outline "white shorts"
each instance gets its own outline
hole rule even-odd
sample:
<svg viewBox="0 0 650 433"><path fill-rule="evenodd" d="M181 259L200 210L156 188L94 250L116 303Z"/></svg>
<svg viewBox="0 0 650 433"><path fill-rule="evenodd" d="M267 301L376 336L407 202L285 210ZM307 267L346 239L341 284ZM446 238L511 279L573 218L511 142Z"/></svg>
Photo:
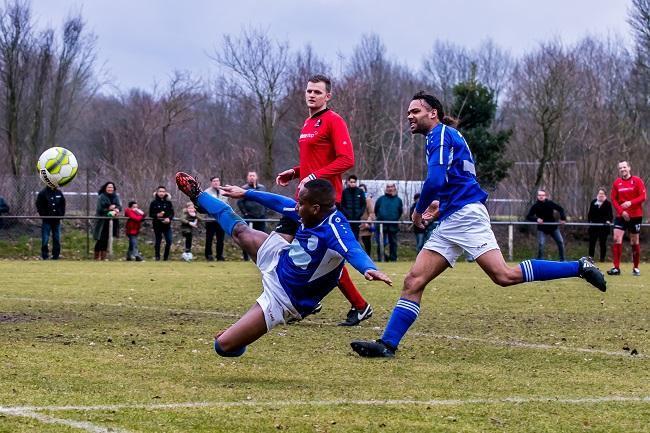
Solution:
<svg viewBox="0 0 650 433"><path fill-rule="evenodd" d="M267 329L269 330L278 325L301 319L302 318L293 305L278 279L276 268L279 260L279 256L282 251L288 248L290 244L281 236L277 232L272 232L269 236L263 243L257 253L257 267L261 270L262 278L263 292L257 300L264 313Z"/></svg>
<svg viewBox="0 0 650 433"><path fill-rule="evenodd" d="M448 261L449 265L453 267L458 257L465 251L474 259L491 250L500 249L492 231L488 211L482 203L471 203L458 210L440 223L433 231L423 247L428 250L434 251L440 254Z"/></svg>

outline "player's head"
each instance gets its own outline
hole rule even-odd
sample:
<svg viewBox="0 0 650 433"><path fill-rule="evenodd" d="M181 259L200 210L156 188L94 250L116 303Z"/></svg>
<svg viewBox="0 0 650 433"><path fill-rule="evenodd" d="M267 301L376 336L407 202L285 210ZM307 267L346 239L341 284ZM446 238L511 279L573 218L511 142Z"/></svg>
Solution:
<svg viewBox="0 0 650 433"><path fill-rule="evenodd" d="M547 197L547 193L546 192L544 189L539 189L537 192L537 199L540 201L545 201Z"/></svg>
<svg viewBox="0 0 650 433"><path fill-rule="evenodd" d="M420 133L425 135L433 129L445 116L441 102L435 97L422 91L414 95L408 109L407 116L412 134Z"/></svg>
<svg viewBox="0 0 650 433"><path fill-rule="evenodd" d="M116 188L114 182L110 181L109 181L102 185L102 186L98 192L99 195L106 193L107 194L112 194L116 192Z"/></svg>
<svg viewBox="0 0 650 433"><path fill-rule="evenodd" d="M329 181L322 179L315 179L305 183L304 187L300 190L298 200L297 209L304 225L308 227L315 225L321 222L323 216L329 212L331 212L335 205L335 191L332 185Z"/></svg>
<svg viewBox="0 0 650 433"><path fill-rule="evenodd" d="M258 178L258 176L256 172L254 171L249 171L247 174L247 183L250 185L256 185Z"/></svg>
<svg viewBox="0 0 650 433"><path fill-rule="evenodd" d="M331 80L325 75L318 74L311 76L308 80L305 92L305 98L306 104L310 111L310 112L314 113L326 108L328 102L331 98Z"/></svg>
<svg viewBox="0 0 650 433"><path fill-rule="evenodd" d="M216 176L210 177L211 187L216 189L217 188L221 186L221 184L220 177Z"/></svg>
<svg viewBox="0 0 650 433"><path fill-rule="evenodd" d="M138 208L139 207L137 202L135 201L129 201L128 203L128 207L134 209Z"/></svg>
<svg viewBox="0 0 650 433"><path fill-rule="evenodd" d="M618 168L619 176L624 179L628 179L631 175L631 168L629 164L626 160L623 160L618 163Z"/></svg>

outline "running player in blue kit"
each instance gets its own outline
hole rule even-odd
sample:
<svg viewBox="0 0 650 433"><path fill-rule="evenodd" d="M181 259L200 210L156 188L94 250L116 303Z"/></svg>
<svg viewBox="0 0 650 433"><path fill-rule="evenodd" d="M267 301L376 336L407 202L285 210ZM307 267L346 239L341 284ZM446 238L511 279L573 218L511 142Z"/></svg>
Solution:
<svg viewBox="0 0 650 433"><path fill-rule="evenodd" d="M346 260L368 280L379 280L391 285L392 281L384 273L379 271L357 241L344 215L335 207L335 189L329 181L321 179L309 180L300 191L298 202L280 195L227 185L221 188L225 196L253 200L301 224L291 244L275 231L269 234L252 229L225 203L203 192L195 179L186 173L178 172L175 179L180 190L209 213L240 247L248 253L262 273L263 292L254 305L236 323L215 336L214 350L221 356L239 356L243 354L247 346L278 325L301 319L313 311L316 306L338 283Z"/></svg>
<svg viewBox="0 0 650 433"><path fill-rule="evenodd" d="M446 117L441 102L432 95L421 92L413 96L407 112L411 133L424 135L426 139L427 178L423 185L420 197L412 216L413 225L423 228L423 220L439 219L440 223L433 231L420 252L405 279L401 295L394 308L381 338L375 341L353 341L350 347L362 357L393 357L401 340L419 315L421 299L426 285L449 267L453 267L458 256L465 250L492 280L501 287L534 281L541 281L572 277L583 278L601 291L606 292L606 283L603 275L587 256L577 261L561 262L538 260L527 260L514 267L509 266L504 260L491 228L489 215L484 205L488 195L480 187L476 179L474 160L467 143L460 133L450 125L450 119Z"/></svg>

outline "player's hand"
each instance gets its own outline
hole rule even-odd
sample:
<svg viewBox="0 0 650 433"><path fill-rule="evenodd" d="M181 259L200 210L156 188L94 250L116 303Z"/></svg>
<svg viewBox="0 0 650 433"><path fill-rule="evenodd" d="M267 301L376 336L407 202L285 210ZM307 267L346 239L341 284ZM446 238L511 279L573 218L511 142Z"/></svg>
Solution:
<svg viewBox="0 0 650 433"><path fill-rule="evenodd" d="M219 188L222 192L224 196L236 199L243 198L246 192L246 190L238 186L228 185L224 185L226 186L220 186Z"/></svg>
<svg viewBox="0 0 650 433"><path fill-rule="evenodd" d="M630 220L630 216L629 216L628 212L624 211L621 214L622 218L626 221L629 221Z"/></svg>
<svg viewBox="0 0 650 433"><path fill-rule="evenodd" d="M164 215L164 211L161 211L157 213L157 216L158 218L162 218Z"/></svg>
<svg viewBox="0 0 650 433"><path fill-rule="evenodd" d="M542 220L544 219L538 218L537 219L537 223L539 224L543 224L544 221Z"/></svg>
<svg viewBox="0 0 650 433"><path fill-rule="evenodd" d="M414 226L419 227L417 228L424 229L425 227L423 221L422 214L421 214L416 211L414 211L411 216L412 221Z"/></svg>
<svg viewBox="0 0 650 433"><path fill-rule="evenodd" d="M384 282L390 286L392 286L392 280L384 273L380 271L370 269L365 272L364 275L365 279L371 281L378 280Z"/></svg>
<svg viewBox="0 0 650 433"><path fill-rule="evenodd" d="M439 214L439 202L438 200L434 200L427 208L423 214L422 213L422 218L426 223L433 221L433 220L438 218Z"/></svg>
<svg viewBox="0 0 650 433"><path fill-rule="evenodd" d="M631 201L626 201L621 204L621 208L626 209L630 207L632 205Z"/></svg>
<svg viewBox="0 0 650 433"><path fill-rule="evenodd" d="M161 221L165 224L169 224L171 220L169 219L171 218L165 218Z"/></svg>
<svg viewBox="0 0 650 433"><path fill-rule="evenodd" d="M289 169L283 171L277 175L276 180L276 184L283 187L288 185L289 183L293 178L295 174L295 170L293 169Z"/></svg>

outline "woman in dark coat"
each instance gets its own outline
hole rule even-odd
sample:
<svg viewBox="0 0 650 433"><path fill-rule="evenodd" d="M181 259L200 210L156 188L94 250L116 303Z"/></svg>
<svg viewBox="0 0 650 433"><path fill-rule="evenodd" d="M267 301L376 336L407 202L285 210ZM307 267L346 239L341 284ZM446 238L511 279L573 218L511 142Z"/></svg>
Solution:
<svg viewBox="0 0 650 433"><path fill-rule="evenodd" d="M109 181L104 184L98 192L98 199L96 209L96 216L101 217L109 217L113 218L112 223L113 237L118 237L119 233L119 224L117 218L122 210L121 202L114 183ZM94 256L95 260L103 260L107 259L109 231L109 219L96 219L93 236L96 241L94 249Z"/></svg>
<svg viewBox="0 0 650 433"><path fill-rule="evenodd" d="M600 261L605 262L607 238L610 232L610 225L613 220L613 212L611 204L607 199L607 195L604 188L600 188L595 199L591 202L588 214L588 222L592 223L603 224L600 226L590 226L588 230L589 238L589 256L594 258L596 242L599 241L600 245Z"/></svg>

